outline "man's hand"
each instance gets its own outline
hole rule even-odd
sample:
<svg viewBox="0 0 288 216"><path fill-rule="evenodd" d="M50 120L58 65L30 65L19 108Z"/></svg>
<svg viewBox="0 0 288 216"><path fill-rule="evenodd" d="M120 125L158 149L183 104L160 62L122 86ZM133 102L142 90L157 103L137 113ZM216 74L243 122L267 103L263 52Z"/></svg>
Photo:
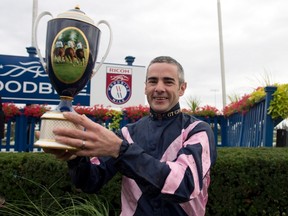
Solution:
<svg viewBox="0 0 288 216"><path fill-rule="evenodd" d="M65 159L69 159L72 155L93 157L106 156L118 157L120 148L122 141L115 133L97 123L94 122L88 118L84 115L80 115L76 113L70 112L64 112L63 114L66 119L78 125L82 126L85 130L65 128L55 128L53 131L56 136L55 139L58 142L75 148L78 150L67 150L69 151L52 149L46 150L44 152L55 154L57 158Z"/></svg>
<svg viewBox="0 0 288 216"><path fill-rule="evenodd" d="M74 159L77 157L72 151L61 149L55 149L47 148L43 148L43 151L46 153L54 154L56 157L58 159L66 161Z"/></svg>
<svg viewBox="0 0 288 216"><path fill-rule="evenodd" d="M77 157L72 151L70 151L63 149L55 149L47 148L43 148L43 151L46 153L54 154L58 159L68 161L66 160L71 160ZM36 138L39 139L40 135L40 133L41 132L37 131L35 133Z"/></svg>

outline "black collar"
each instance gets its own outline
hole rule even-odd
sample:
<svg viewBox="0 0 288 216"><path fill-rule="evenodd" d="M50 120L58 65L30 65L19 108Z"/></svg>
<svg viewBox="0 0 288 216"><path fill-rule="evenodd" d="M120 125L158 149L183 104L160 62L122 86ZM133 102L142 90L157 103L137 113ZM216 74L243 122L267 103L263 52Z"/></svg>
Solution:
<svg viewBox="0 0 288 216"><path fill-rule="evenodd" d="M157 113L150 108L150 117L154 119L154 120L158 120L167 119L171 118L179 114L180 112L181 114L181 111L179 103L177 103L170 111L163 113Z"/></svg>

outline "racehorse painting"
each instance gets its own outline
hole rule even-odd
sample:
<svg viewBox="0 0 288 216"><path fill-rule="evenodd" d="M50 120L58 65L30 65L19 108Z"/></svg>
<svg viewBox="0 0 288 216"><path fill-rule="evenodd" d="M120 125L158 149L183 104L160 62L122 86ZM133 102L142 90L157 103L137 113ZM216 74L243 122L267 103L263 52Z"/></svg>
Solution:
<svg viewBox="0 0 288 216"><path fill-rule="evenodd" d="M65 62L69 62L73 64L74 64L74 63L77 59L74 49L71 47L69 47L65 49L65 58L67 61Z"/></svg>
<svg viewBox="0 0 288 216"><path fill-rule="evenodd" d="M57 78L62 82L67 83L71 83L75 82L81 78L85 71L87 66L89 53L89 45L88 41L86 37L80 29L74 28L66 28L59 32L55 38L53 44L51 56L53 70Z"/></svg>
<svg viewBox="0 0 288 216"><path fill-rule="evenodd" d="M84 50L82 49L77 49L76 52L76 56L78 60L79 64L84 65L85 63L85 57Z"/></svg>
<svg viewBox="0 0 288 216"><path fill-rule="evenodd" d="M56 62L59 63L65 62L65 51L63 47L56 47L54 50L54 57Z"/></svg>

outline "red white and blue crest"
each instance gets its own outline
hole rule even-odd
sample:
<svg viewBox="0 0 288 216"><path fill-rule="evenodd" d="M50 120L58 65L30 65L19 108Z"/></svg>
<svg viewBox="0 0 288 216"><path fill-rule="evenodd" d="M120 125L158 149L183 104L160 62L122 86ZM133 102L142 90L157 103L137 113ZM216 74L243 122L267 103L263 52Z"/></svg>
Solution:
<svg viewBox="0 0 288 216"><path fill-rule="evenodd" d="M130 99L132 92L132 87L131 89L132 83L132 70L131 68L111 67L107 67L106 74L106 94L108 99L113 103L119 105L124 104Z"/></svg>

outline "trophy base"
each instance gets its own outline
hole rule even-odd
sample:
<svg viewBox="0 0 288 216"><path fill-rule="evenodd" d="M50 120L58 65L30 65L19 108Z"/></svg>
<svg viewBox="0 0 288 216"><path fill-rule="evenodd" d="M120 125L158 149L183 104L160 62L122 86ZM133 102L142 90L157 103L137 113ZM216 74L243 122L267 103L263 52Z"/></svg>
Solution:
<svg viewBox="0 0 288 216"><path fill-rule="evenodd" d="M57 142L49 141L39 140L35 142L34 145L36 147L44 148L55 149L72 150L77 150L76 148L63 144Z"/></svg>
<svg viewBox="0 0 288 216"><path fill-rule="evenodd" d="M64 144L59 143L55 141L55 134L53 133L53 129L57 127L61 127L75 129L81 129L81 127L69 121L65 118L61 112L54 111L50 111L45 113L45 114L41 116L41 124L40 135L39 140L34 143L35 148L36 147L45 148L55 149L72 150L76 150L78 149Z"/></svg>

